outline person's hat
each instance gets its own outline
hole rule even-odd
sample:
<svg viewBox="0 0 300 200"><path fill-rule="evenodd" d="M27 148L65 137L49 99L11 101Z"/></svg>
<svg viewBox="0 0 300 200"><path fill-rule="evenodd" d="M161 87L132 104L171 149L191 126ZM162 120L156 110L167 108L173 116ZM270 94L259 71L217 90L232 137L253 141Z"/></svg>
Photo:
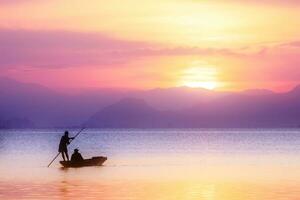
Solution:
<svg viewBox="0 0 300 200"><path fill-rule="evenodd" d="M75 150L74 148L74 152L78 152L79 150L77 147Z"/></svg>

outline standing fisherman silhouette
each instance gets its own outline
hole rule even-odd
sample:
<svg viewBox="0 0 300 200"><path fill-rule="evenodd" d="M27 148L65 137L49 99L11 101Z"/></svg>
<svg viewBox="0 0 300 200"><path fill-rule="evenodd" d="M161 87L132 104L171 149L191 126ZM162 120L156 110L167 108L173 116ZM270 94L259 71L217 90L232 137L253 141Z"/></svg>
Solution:
<svg viewBox="0 0 300 200"><path fill-rule="evenodd" d="M69 132L67 131L66 130L64 134L61 138L59 145L59 150L58 150L62 155L63 160L65 161L65 155L67 159L69 162L69 158L67 146L68 145L70 144L70 140L74 139L76 137L69 137Z"/></svg>
<svg viewBox="0 0 300 200"><path fill-rule="evenodd" d="M71 142L70 139L73 139L71 140L73 141L85 128L84 126L73 138L70 138L68 136L68 134L67 134L66 134L67 130L65 133L65 135L67 135L67 138L69 138L69 139L67 142L70 143ZM52 160L48 165L47 167L51 167L50 166L55 160L59 155L61 153L60 148L59 146L59 152L58 153ZM62 147L62 151L64 149L63 146L64 145L61 145ZM67 150L67 147L64 148ZM63 143L62 140L61 143ZM67 145L68 144L65 145L66 147ZM64 159L64 154L63 157Z"/></svg>

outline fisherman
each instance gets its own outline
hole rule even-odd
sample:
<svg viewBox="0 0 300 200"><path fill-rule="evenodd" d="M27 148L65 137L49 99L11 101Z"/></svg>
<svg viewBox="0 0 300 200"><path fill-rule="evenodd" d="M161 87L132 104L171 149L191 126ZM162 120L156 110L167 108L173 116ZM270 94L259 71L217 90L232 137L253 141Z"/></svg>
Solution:
<svg viewBox="0 0 300 200"><path fill-rule="evenodd" d="M71 157L71 161L74 162L80 162L84 160L81 154L80 154L78 149L76 148L75 150L74 148L74 152Z"/></svg>
<svg viewBox="0 0 300 200"><path fill-rule="evenodd" d="M59 150L58 150L62 155L63 160L65 161L65 155L67 159L69 161L68 151L67 146L68 145L70 144L70 140L74 139L74 137L69 137L69 132L67 131L66 130L63 137L62 135L59 145Z"/></svg>

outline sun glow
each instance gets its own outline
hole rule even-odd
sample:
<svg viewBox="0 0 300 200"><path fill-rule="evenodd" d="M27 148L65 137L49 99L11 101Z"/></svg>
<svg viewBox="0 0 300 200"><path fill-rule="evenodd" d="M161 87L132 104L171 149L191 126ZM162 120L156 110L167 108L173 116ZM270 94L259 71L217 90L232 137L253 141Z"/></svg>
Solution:
<svg viewBox="0 0 300 200"><path fill-rule="evenodd" d="M214 90L217 86L218 85L217 82L187 82L186 81L185 86L193 88L202 88L212 90Z"/></svg>
<svg viewBox="0 0 300 200"><path fill-rule="evenodd" d="M206 66L202 67L198 66L194 67L190 67L184 70L182 75L181 84L182 85L189 87L196 88L203 88L211 90L215 89L220 85L217 79L217 71L214 67Z"/></svg>

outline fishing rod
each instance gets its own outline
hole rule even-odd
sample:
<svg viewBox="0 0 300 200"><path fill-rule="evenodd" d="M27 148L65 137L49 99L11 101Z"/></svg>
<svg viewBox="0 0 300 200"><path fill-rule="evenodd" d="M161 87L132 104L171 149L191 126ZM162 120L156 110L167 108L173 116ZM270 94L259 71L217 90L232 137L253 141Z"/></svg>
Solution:
<svg viewBox="0 0 300 200"><path fill-rule="evenodd" d="M56 159L60 154L62 152L59 152L48 165L47 167L51 167L50 166ZM71 143L74 139L75 141L75 139L85 128L84 126L73 138L70 142Z"/></svg>

